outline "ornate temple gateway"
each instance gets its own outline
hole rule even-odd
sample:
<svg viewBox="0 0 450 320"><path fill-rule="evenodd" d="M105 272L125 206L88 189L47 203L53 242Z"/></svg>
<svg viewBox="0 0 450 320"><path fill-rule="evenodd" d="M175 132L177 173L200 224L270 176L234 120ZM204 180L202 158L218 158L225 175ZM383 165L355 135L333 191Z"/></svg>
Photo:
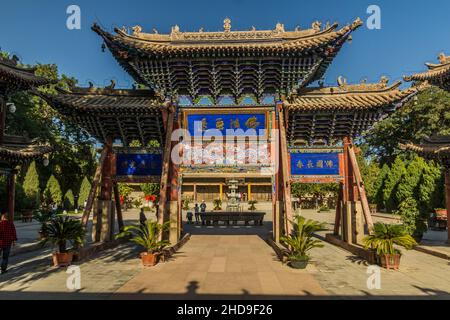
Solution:
<svg viewBox="0 0 450 320"><path fill-rule="evenodd" d="M0 56L0 174L7 176L7 185L8 211L11 221L14 221L15 187L15 179L17 172L16 170L17 166L30 162L38 158L51 151L51 147L35 144L24 137L5 135L6 123L6 115L8 111L15 112L15 105L7 102L8 97L17 92L31 89L35 87L50 84L48 80L35 75L35 69L29 69L18 66L18 59L11 59Z"/></svg>
<svg viewBox="0 0 450 320"><path fill-rule="evenodd" d="M336 235L342 230L343 239L351 243L361 231L360 226L352 226L353 216L364 217L367 225L372 225L364 188L356 161L352 140L397 106L417 93L419 88L400 89L400 82L391 84L383 77L379 83L348 84L341 76L336 87L324 87L321 83L328 67L355 30L363 24L359 19L341 28L336 24L323 26L316 21L310 29L287 31L283 24L277 24L273 30L233 31L230 19L225 19L222 32L184 32L176 25L169 34L145 33L140 26L116 28L112 34L95 24L92 29L104 40L103 49L108 48L117 61L144 90L116 90L113 83L108 88L78 88L52 96L42 96L69 121L77 124L104 144L103 150L85 217L86 222L93 205L97 187L101 187L99 200L95 202L94 219L108 228L114 213L112 194L114 189L119 221L122 225L117 189L117 181L139 182L161 181L159 212L160 221L171 221L170 241L175 243L181 234L181 198L187 196L200 200L224 199L229 180L237 180L249 199L271 202L273 207L273 235L277 242L282 233L289 231L288 219L292 217L290 186L292 182L336 182L342 184L337 214ZM143 148L129 148L130 143L139 140ZM172 154L181 155L183 162L174 161ZM113 141L121 141L122 148L113 147ZM108 236L100 235L98 240L107 240ZM229 140L229 129L236 135ZM317 79L320 86L310 87ZM181 135L177 129L185 129Z"/></svg>

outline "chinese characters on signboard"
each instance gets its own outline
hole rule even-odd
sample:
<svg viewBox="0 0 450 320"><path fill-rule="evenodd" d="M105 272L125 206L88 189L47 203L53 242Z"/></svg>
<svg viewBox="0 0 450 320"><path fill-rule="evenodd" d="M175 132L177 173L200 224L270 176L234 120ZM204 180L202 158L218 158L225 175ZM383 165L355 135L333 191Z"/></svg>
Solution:
<svg viewBox="0 0 450 320"><path fill-rule="evenodd" d="M265 114L190 114L187 116L188 130L191 136L208 135L214 135L214 132L220 132L223 136L227 136L227 130L234 130L236 136L242 135L246 133L251 133L247 130L254 130L252 135L259 135L261 134L260 130L266 130L266 118Z"/></svg>
<svg viewBox="0 0 450 320"><path fill-rule="evenodd" d="M340 174L339 157L339 153L290 153L291 161L291 174L295 176L319 176L323 175L330 176L337 176Z"/></svg>

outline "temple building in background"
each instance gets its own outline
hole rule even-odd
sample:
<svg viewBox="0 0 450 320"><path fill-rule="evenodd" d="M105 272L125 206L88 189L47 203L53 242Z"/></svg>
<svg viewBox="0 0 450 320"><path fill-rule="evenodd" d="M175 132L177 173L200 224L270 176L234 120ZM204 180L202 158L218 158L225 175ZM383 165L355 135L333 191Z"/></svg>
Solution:
<svg viewBox="0 0 450 320"><path fill-rule="evenodd" d="M23 136L15 136L9 135L5 132L7 127L6 118L8 112L15 113L16 107L13 103L8 102L8 98L17 92L29 90L40 86L49 85L51 81L35 75L36 70L22 67L18 65L18 59L15 57L12 58L0 56L0 174L7 176L7 208L0 208L4 212L8 212L11 221L14 220L15 204L15 181L18 167L41 157L48 153L52 150L50 146L38 144Z"/></svg>

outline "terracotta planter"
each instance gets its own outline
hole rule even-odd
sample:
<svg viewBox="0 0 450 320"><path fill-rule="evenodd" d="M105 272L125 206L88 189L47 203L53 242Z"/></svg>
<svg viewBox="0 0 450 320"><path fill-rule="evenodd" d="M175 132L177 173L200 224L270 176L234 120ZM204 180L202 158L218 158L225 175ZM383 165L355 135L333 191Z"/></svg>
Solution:
<svg viewBox="0 0 450 320"><path fill-rule="evenodd" d="M53 253L53 265L56 267L65 267L70 266L73 260L73 252L68 252L70 253Z"/></svg>
<svg viewBox="0 0 450 320"><path fill-rule="evenodd" d="M382 255L379 257L381 266L389 270L391 269L395 270L399 270L400 261L401 255L399 254L395 254L393 255Z"/></svg>
<svg viewBox="0 0 450 320"><path fill-rule="evenodd" d="M301 259L297 259L289 261L289 266L294 269L306 269L307 266L309 262L309 259L305 257L306 258Z"/></svg>
<svg viewBox="0 0 450 320"><path fill-rule="evenodd" d="M141 253L141 258L142 262L145 267L151 267L155 266L158 262L159 258L159 254L154 254L146 252L142 252L144 253Z"/></svg>

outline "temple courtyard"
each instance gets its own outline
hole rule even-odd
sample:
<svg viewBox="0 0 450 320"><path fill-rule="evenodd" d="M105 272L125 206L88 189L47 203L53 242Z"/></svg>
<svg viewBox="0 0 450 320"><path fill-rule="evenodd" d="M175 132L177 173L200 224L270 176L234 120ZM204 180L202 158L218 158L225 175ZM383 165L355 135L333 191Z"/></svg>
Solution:
<svg viewBox="0 0 450 320"><path fill-rule="evenodd" d="M99 253L87 261L79 264L81 272L81 289L74 291L67 289L66 283L69 276L64 269L50 267L52 249L46 248L17 254L11 257L11 270L0 278L0 299L199 299L311 299L334 298L339 299L352 298L356 299L377 298L427 298L450 299L449 260L416 251L404 252L400 271L381 270L381 289L368 289L367 282L369 276L367 263L346 251L324 241L324 248L312 250L313 262L304 270L294 270L282 264L266 241L269 235L271 222L269 216L264 227L203 227L195 225L185 227L185 231L192 234L191 240L167 263L161 263L152 268L143 268L139 257L140 250L132 244L123 244ZM333 227L333 213L320 213L305 209L302 214L328 223L329 229ZM128 223L135 221L138 212L125 213L124 219ZM391 217L375 216L375 220L396 221ZM28 237L33 233L28 229ZM318 237L323 238L322 232Z"/></svg>

